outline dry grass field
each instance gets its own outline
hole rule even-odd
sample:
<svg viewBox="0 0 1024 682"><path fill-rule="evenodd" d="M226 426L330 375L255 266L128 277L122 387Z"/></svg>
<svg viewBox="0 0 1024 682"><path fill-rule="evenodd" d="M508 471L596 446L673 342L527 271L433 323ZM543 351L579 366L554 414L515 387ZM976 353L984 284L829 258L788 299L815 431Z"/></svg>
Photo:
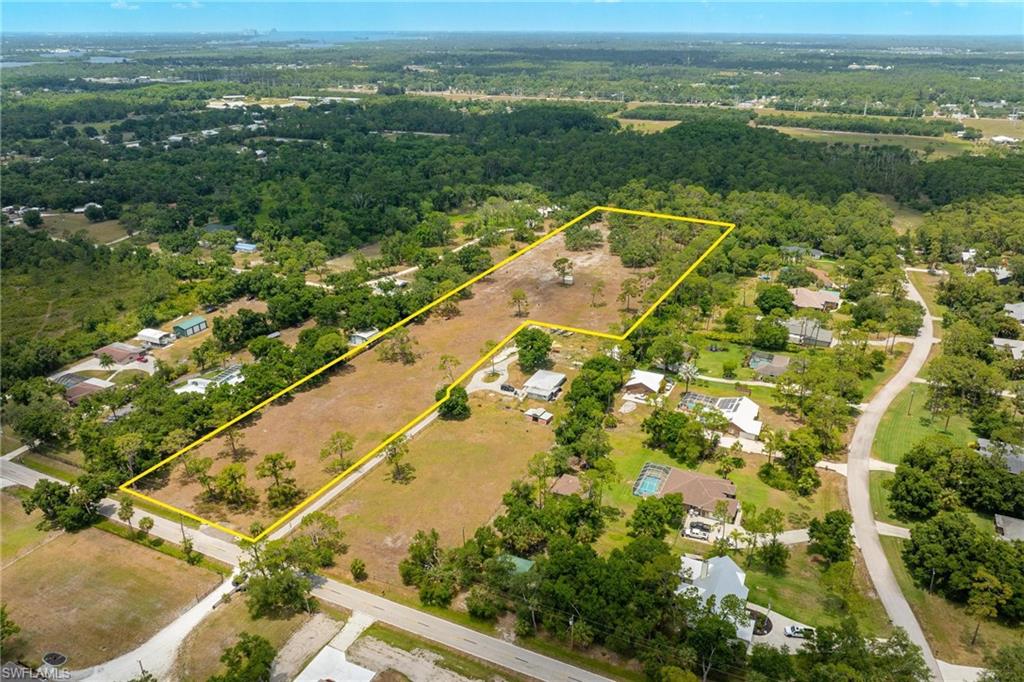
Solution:
<svg viewBox="0 0 1024 682"><path fill-rule="evenodd" d="M136 648L211 590L219 581L215 574L94 528L72 534L37 531L38 513L26 517L13 494L0 493L3 515L2 567L0 577L4 585L18 588L4 590L3 598L13 619L22 629L5 647L4 658L38 663L46 652L55 651L68 655L68 668L79 669L101 663Z"/></svg>
<svg viewBox="0 0 1024 682"><path fill-rule="evenodd" d="M67 213L45 214L42 229L52 236L62 238L84 230L92 240L99 244L105 244L121 238L127 236L127 232L118 220L108 220L92 223L83 214Z"/></svg>
<svg viewBox="0 0 1024 682"><path fill-rule="evenodd" d="M454 356L459 363L454 373L458 376L483 355L485 342L500 340L523 322L510 305L511 291L519 289L526 291L531 319L597 330L610 330L623 316L616 301L622 282L638 273L627 269L604 247L588 253L568 253L559 234L472 287L472 297L459 303L461 314L448 320L434 314L424 323L407 327L419 357L413 365L384 362L373 349L352 359L323 385L308 391L286 395L250 419L240 431L239 441L244 445L247 482L255 486L262 501L269 480L256 478L255 467L267 453L282 452L298 463L292 474L307 495L331 480L318 454L334 431L348 431L357 438L352 456L365 454L432 404L436 390L447 383L446 373L439 366L442 356ZM262 503L247 512L233 512L220 505L202 504L200 483L183 480L179 470L153 484L162 486L146 492L158 499L246 532L254 521L268 524L281 514ZM195 455L215 458L213 475L231 463L224 438L219 437L197 448ZM563 286L551 263L564 254L575 262L575 285ZM605 283L602 306L592 306L591 283L599 278ZM143 488L149 481L139 481Z"/></svg>

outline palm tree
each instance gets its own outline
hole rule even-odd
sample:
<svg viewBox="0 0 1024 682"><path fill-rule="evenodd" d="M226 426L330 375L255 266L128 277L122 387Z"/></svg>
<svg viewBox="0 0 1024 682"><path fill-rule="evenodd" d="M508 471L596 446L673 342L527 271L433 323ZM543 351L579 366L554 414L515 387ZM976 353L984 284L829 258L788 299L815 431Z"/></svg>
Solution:
<svg viewBox="0 0 1024 682"><path fill-rule="evenodd" d="M678 374L685 382L685 389L684 393L689 391L690 383L699 376L699 371L695 364L691 363L684 363L679 369Z"/></svg>

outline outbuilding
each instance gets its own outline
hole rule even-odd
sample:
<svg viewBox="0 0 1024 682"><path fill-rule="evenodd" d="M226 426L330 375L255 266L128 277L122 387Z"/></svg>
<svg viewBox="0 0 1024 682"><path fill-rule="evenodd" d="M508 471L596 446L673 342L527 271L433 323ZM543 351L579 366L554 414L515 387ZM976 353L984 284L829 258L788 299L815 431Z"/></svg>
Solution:
<svg viewBox="0 0 1024 682"><path fill-rule="evenodd" d="M173 332L176 337L181 338L192 336L208 329L208 324L206 319L201 316L193 316L180 321L173 326Z"/></svg>
<svg viewBox="0 0 1024 682"><path fill-rule="evenodd" d="M169 332L157 329L149 328L145 328L137 332L136 339L150 346L165 346L171 343L175 336Z"/></svg>
<svg viewBox="0 0 1024 682"><path fill-rule="evenodd" d="M551 412L539 407L535 407L525 411L525 416L530 420L537 423L546 424L544 425L550 424L554 416Z"/></svg>
<svg viewBox="0 0 1024 682"><path fill-rule="evenodd" d="M121 365L131 362L145 351L140 347L124 343L116 342L107 345L94 351L93 356L102 360L103 356L107 356L115 363Z"/></svg>

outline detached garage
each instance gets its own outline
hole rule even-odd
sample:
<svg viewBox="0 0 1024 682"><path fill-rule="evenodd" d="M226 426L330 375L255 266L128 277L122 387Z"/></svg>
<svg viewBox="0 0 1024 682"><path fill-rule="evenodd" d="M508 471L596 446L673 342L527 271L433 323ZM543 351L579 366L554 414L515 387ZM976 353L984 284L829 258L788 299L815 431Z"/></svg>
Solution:
<svg viewBox="0 0 1024 682"><path fill-rule="evenodd" d="M201 332L208 328L207 320L201 316L194 316L180 321L173 326L173 332L176 337L183 338L191 336Z"/></svg>

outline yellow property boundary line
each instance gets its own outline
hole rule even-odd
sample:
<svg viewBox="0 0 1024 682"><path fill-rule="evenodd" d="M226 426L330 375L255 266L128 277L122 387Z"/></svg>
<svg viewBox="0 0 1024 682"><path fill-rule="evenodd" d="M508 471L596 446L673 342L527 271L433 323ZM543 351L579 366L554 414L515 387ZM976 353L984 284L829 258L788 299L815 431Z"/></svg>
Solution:
<svg viewBox="0 0 1024 682"><path fill-rule="evenodd" d="M283 389L120 485L119 490L155 505L249 542L257 542L279 527L428 416L450 397L451 391L506 345L524 328L535 326L558 330L564 330L621 342L632 334L677 287L719 246L735 227L734 223L708 220L605 206L596 206L544 236L387 328L368 341L355 347ZM255 536L239 532L134 490L129 487L144 477L210 439L308 381L338 364L358 355L389 333L404 325L475 283L593 214L605 212L708 225L727 228L686 270L623 334L619 335L531 320L524 321L447 387L444 397L434 403L401 428Z"/></svg>

